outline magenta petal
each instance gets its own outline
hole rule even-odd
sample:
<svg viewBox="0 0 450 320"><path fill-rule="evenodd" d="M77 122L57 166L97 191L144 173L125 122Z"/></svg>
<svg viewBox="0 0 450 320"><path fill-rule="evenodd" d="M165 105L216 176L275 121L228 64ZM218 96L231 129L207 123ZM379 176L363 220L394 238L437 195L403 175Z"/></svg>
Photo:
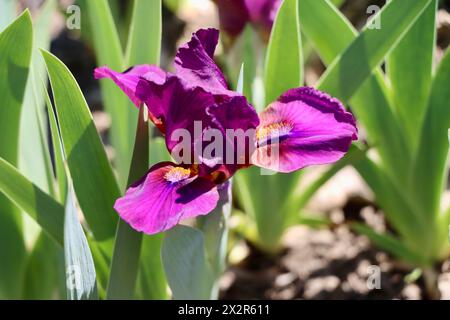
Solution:
<svg viewBox="0 0 450 320"><path fill-rule="evenodd" d="M196 177L189 174L188 169L177 167L173 164L169 163L162 163L151 168L146 176L128 189L125 195L117 200L114 207L122 219L131 225L135 230L149 234L155 234L169 229L176 225L182 219L190 217L194 217L207 214L215 208L219 199L219 195L217 189L211 181Z"/></svg>
<svg viewBox="0 0 450 320"><path fill-rule="evenodd" d="M242 96L232 98L228 101L216 105L210 106L207 110L208 114L212 116L214 127L220 130L225 138L224 149L222 153L224 166L221 171L225 172L227 176L231 176L241 167L249 165L251 152L254 149L250 147L255 144L254 135L256 129L259 124L259 118L254 108L248 103L246 98ZM230 133L235 136L230 136Z"/></svg>
<svg viewBox="0 0 450 320"><path fill-rule="evenodd" d="M312 88L300 88L289 90L260 114L260 125L257 130L258 147L252 156L252 163L261 167L281 172L291 172L310 165L325 164L334 162L342 158L348 150L352 141L357 139L357 130L354 118L351 113L345 111L344 107L338 100Z"/></svg>
<svg viewBox="0 0 450 320"><path fill-rule="evenodd" d="M214 0L218 8L221 29L228 33L230 35L234 37L238 36L243 30L245 26L250 20L249 13L246 5L245 0Z"/></svg>
<svg viewBox="0 0 450 320"><path fill-rule="evenodd" d="M215 29L200 29L194 34L188 43L180 47L175 59L175 63L176 75L191 86L196 86L201 87L211 93L217 94L236 95L227 89L227 83L222 72L216 64L213 59L214 52L218 42L219 36L219 31Z"/></svg>
<svg viewBox="0 0 450 320"><path fill-rule="evenodd" d="M136 95L136 91L140 78L144 77L153 81L157 83L164 83L166 75L165 72L156 66L150 65L139 65L134 67L133 67L122 73L118 72L112 70L106 66L95 69L94 75L96 79L109 78L113 80L120 88L132 101L138 108L142 102Z"/></svg>
<svg viewBox="0 0 450 320"><path fill-rule="evenodd" d="M252 23L261 27L265 29L269 34L273 24L282 1L280 0L245 0L245 1Z"/></svg>

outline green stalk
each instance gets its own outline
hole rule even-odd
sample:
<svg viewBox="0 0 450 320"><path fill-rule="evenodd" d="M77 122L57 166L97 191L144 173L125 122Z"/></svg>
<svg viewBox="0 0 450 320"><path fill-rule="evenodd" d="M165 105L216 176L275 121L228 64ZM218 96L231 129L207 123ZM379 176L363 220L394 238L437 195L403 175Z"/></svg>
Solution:
<svg viewBox="0 0 450 320"><path fill-rule="evenodd" d="M142 243L142 234L135 231L124 221L120 220L118 225L109 281L107 292L107 299L133 299L135 291L136 281L139 269L140 251ZM148 122L144 120L144 106L140 109L133 155L131 166L128 179L128 185L132 184L147 172L149 164L149 133Z"/></svg>

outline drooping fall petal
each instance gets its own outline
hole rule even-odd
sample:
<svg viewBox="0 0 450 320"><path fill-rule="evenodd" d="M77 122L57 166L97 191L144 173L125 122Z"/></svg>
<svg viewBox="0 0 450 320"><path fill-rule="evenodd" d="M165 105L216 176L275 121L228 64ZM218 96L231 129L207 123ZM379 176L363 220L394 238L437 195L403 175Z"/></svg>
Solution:
<svg viewBox="0 0 450 320"><path fill-rule="evenodd" d="M219 197L217 189L211 181L195 176L190 169L178 166L171 163L160 163L149 170L148 174L128 189L125 195L117 200L114 207L122 219L131 225L135 230L149 234L155 234L169 229L176 225L182 219L204 215L212 211L216 206Z"/></svg>
<svg viewBox="0 0 450 320"><path fill-rule="evenodd" d="M336 99L332 98L326 94L312 88L305 88L290 89L260 114L260 124L256 132L257 147L252 156L252 163L258 166L280 172L291 172L312 165L332 163L342 158L349 148L352 141L357 139L357 130L354 118L351 113L346 112L342 104Z"/></svg>

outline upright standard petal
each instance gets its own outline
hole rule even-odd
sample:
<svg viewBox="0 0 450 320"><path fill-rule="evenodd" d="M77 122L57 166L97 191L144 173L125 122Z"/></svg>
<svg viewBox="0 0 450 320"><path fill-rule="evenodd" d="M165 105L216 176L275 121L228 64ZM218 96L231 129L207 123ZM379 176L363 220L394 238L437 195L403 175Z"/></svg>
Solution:
<svg viewBox="0 0 450 320"><path fill-rule="evenodd" d="M180 138L190 138L189 146L194 144L194 137L200 137L202 130L211 124L211 117L207 115L206 109L215 103L215 98L211 93L207 92L201 87L192 87L175 75L168 75L167 81L161 85L142 79L138 86L137 95L147 106L150 114L165 135L167 148L171 152L175 146L179 143ZM192 162L184 162L184 164L192 164ZM189 152L192 156L194 152Z"/></svg>
<svg viewBox="0 0 450 320"><path fill-rule="evenodd" d="M196 86L201 87L207 91L214 94L236 95L235 92L228 90L227 83L223 74L220 69L213 60L214 52L218 42L219 36L219 31L215 29L201 29L194 33L190 41L186 44L180 47L175 59L175 63L176 75L191 86Z"/></svg>
<svg viewBox="0 0 450 320"><path fill-rule="evenodd" d="M257 147L252 156L252 163L261 167L281 172L291 172L310 165L333 163L343 157L348 150L352 141L357 139L357 130L354 118L351 113L346 112L342 104L336 99L332 98L326 94L312 88L304 88L290 89L260 114L260 123L256 133Z"/></svg>
<svg viewBox="0 0 450 320"><path fill-rule="evenodd" d="M163 83L166 77L166 73L162 70L156 66L152 65L137 65L121 73L116 71L112 70L106 66L95 69L94 73L95 79L109 78L113 80L119 87L131 100L138 108L142 102L136 95L137 87L141 77L145 76L146 79L150 79L157 83Z"/></svg>
<svg viewBox="0 0 450 320"><path fill-rule="evenodd" d="M171 163L160 163L149 170L148 174L128 189L125 195L117 200L114 207L122 219L131 225L135 230L149 234L155 234L169 229L176 225L181 220L185 218L194 217L207 214L215 208L219 199L219 195L217 189L213 183L208 180L195 176L191 169L178 166Z"/></svg>
<svg viewBox="0 0 450 320"><path fill-rule="evenodd" d="M222 149L220 155L222 161L220 166L213 167L215 169L224 172L227 179L239 169L250 165L250 157L253 151L253 147L255 144L255 133L256 129L259 124L259 118L254 108L248 103L246 98L242 96L232 97L229 101L210 106L206 111L212 118L213 128L219 130L222 134L223 140Z"/></svg>

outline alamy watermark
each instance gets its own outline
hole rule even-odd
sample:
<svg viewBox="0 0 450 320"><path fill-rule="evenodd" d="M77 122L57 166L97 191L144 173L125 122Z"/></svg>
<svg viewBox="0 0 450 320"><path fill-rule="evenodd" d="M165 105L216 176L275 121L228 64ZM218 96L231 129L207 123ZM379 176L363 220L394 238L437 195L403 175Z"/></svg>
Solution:
<svg viewBox="0 0 450 320"><path fill-rule="evenodd" d="M70 30L80 30L81 28L81 10L79 6L75 5L71 5L67 7L66 12L67 16L66 23L66 27Z"/></svg>

